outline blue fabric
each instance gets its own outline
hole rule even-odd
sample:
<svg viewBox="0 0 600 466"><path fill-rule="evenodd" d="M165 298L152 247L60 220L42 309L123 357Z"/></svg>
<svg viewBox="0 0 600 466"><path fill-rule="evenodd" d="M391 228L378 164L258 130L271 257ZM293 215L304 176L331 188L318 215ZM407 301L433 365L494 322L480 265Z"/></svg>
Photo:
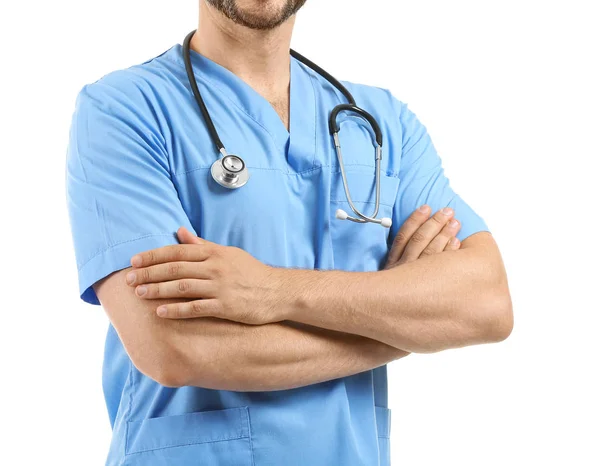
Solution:
<svg viewBox="0 0 600 466"><path fill-rule="evenodd" d="M285 267L371 271L381 268L393 237L411 212L425 202L435 210L450 204L463 224L459 239L487 229L485 222L451 189L427 132L412 112L384 89L346 83L358 103L374 115L382 127L384 141L380 215L394 219L390 231L373 224L362 225L334 219L337 207L349 211L327 122L329 111L344 98L319 76L296 61L291 62L291 129L289 133L270 104L233 73L192 51L199 87L229 153L242 155L252 175L247 185L238 190L225 190L211 180L209 168L217 156L189 87L179 45L144 64L110 74L83 88L78 97L72 125L66 169L67 200L75 248L81 298L90 304L99 304L91 285L114 271L128 267L131 256L142 251L177 243L175 232L182 225L209 241L241 247L267 264ZM196 387L164 388L139 372L129 359L112 325L107 334L103 378L104 391L113 433L107 465L215 465L256 466L305 465L384 466L389 464L390 412L387 407L386 366L348 377L297 389L260 393L246 393L209 390ZM374 200L374 149L369 127L355 117L342 115L341 140L354 204L369 212Z"/></svg>

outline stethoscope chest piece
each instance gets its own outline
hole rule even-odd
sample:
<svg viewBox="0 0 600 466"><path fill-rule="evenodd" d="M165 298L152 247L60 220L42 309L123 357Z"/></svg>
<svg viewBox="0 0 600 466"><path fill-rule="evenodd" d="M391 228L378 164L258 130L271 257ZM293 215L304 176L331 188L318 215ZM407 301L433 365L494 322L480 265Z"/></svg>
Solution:
<svg viewBox="0 0 600 466"><path fill-rule="evenodd" d="M249 172L242 158L235 155L229 155L218 159L211 165L211 174L214 180L220 185L226 188L231 189L239 188L245 185L249 178Z"/></svg>

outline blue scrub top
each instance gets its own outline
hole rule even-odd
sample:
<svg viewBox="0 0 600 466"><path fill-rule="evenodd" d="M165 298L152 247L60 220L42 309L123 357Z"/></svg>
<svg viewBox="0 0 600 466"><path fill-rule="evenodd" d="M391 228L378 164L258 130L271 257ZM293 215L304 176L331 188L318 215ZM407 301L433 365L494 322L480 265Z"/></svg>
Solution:
<svg viewBox="0 0 600 466"><path fill-rule="evenodd" d="M242 248L263 262L275 266L325 270L374 271L382 267L391 242L401 225L416 208L426 202L435 210L451 205L462 223L459 239L487 229L485 222L451 189L426 129L409 109L384 89L345 82L358 104L374 115L383 130L380 216L393 218L392 229L337 220L334 213L339 207L349 212L332 140L327 129L328 113L345 99L330 83L294 59L291 63L290 129L289 133L270 103L229 70L192 51L192 59L200 90L228 152L242 155L252 175L247 185L235 191L222 188L210 178L210 166L218 156L188 85L180 44L146 63L109 74L80 91L73 119L66 168L67 200L77 261L81 299L91 304L100 304L91 285L113 272L130 266L130 257L142 251L177 243L175 232L182 225L209 241ZM139 372L129 359L113 326L108 326L103 373L103 387L113 432L107 465L299 466L379 466L390 465L390 411L388 407L386 367L297 389L256 393L211 390L195 387L165 388ZM369 127L358 118L342 114L340 135L352 198L357 206L369 215L374 205L374 148Z"/></svg>

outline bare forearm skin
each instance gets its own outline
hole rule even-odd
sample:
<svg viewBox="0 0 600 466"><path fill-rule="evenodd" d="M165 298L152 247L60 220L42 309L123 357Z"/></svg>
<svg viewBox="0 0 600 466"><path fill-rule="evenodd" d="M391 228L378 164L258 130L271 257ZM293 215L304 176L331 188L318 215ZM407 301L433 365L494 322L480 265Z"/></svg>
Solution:
<svg viewBox="0 0 600 466"><path fill-rule="evenodd" d="M175 387L187 385L213 389L244 391L265 391L295 388L359 373L385 364L409 354L383 343L359 336L316 328L292 322L283 322L259 326L251 326L213 318L178 320L160 319L155 313L156 305L170 303L176 300L144 301L135 296L133 289L125 284L125 274L131 269L124 269L109 276L94 286L100 300L135 366L143 373L163 385Z"/></svg>
<svg viewBox="0 0 600 466"><path fill-rule="evenodd" d="M416 261L387 270L375 272L314 271L286 269L282 271L282 280L285 284L288 319L328 329L365 336L406 351L426 353L475 344L497 341L506 338L512 329L512 309L504 267L492 237L486 232L465 239L462 249L424 257Z"/></svg>
<svg viewBox="0 0 600 466"><path fill-rule="evenodd" d="M252 326L215 319L204 319L198 324L201 336L197 337L191 336L196 342L194 350L181 355L188 360L186 366L191 368L188 379L178 380L177 384L192 385L215 389L241 391L265 391L295 388L352 375L378 367L409 354L390 346L364 337L289 323L282 323ZM206 371L207 365L212 368Z"/></svg>

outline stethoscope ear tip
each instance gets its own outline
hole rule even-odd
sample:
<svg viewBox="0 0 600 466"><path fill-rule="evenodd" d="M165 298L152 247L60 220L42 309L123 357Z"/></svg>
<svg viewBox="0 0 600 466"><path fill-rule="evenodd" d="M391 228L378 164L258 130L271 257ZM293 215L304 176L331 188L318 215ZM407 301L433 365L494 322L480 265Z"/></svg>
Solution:
<svg viewBox="0 0 600 466"><path fill-rule="evenodd" d="M392 225L392 219L386 217L382 218L378 221L377 219L363 220L349 216L347 212L341 209L337 209L335 215L336 218L340 220L350 220L362 223L369 221L375 223L379 223L382 227L386 228L390 228Z"/></svg>
<svg viewBox="0 0 600 466"><path fill-rule="evenodd" d="M392 219L390 218L382 218L381 221L381 226L385 228L390 228L392 225Z"/></svg>
<svg viewBox="0 0 600 466"><path fill-rule="evenodd" d="M349 215L345 211L341 209L337 209L335 214L336 218L341 220L345 220L347 219Z"/></svg>

